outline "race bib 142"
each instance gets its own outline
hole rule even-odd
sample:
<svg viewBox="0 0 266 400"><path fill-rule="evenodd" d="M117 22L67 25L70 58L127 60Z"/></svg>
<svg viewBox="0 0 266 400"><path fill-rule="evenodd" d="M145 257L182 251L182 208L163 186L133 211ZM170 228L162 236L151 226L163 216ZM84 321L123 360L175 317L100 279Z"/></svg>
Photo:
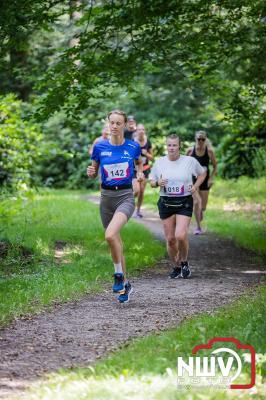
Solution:
<svg viewBox="0 0 266 400"><path fill-rule="evenodd" d="M130 173L129 167L129 163L127 162L122 162L124 163L109 164L105 164L103 167L104 171L107 181L115 180L119 180L124 179L129 177Z"/></svg>

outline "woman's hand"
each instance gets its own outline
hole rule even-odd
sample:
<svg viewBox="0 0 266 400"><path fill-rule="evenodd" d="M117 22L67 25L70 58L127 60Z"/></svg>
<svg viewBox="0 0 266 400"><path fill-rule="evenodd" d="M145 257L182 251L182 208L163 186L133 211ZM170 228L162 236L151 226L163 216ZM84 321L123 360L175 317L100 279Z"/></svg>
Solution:
<svg viewBox="0 0 266 400"><path fill-rule="evenodd" d="M87 174L89 178L94 178L96 175L96 170L94 166L88 166L87 169Z"/></svg>
<svg viewBox="0 0 266 400"><path fill-rule="evenodd" d="M156 182L158 182L158 186L161 187L165 187L167 184L168 180L163 178L162 179L162 175L161 178Z"/></svg>
<svg viewBox="0 0 266 400"><path fill-rule="evenodd" d="M193 184L190 190L190 191L192 195L197 191L197 186L196 188Z"/></svg>

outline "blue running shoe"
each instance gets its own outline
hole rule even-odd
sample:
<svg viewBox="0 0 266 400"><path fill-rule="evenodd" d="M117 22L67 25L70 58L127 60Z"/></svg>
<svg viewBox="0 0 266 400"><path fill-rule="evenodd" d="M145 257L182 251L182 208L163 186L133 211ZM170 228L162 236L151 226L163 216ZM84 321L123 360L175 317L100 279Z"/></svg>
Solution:
<svg viewBox="0 0 266 400"><path fill-rule="evenodd" d="M120 303L125 303L129 302L130 295L133 291L133 287L132 286L128 281L125 285L125 291L124 293L119 295L118 298L117 298Z"/></svg>
<svg viewBox="0 0 266 400"><path fill-rule="evenodd" d="M181 277L184 279L186 279L190 277L191 275L191 271L189 267L189 265L187 261L183 262L181 262Z"/></svg>
<svg viewBox="0 0 266 400"><path fill-rule="evenodd" d="M114 275L114 279L113 292L116 293L123 293L125 292L124 277L123 273L115 273Z"/></svg>

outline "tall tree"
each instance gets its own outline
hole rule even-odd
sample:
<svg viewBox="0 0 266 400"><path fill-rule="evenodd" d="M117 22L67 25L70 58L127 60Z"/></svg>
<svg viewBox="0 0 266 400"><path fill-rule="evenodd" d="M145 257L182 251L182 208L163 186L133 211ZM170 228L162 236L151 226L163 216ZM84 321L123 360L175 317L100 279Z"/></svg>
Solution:
<svg viewBox="0 0 266 400"><path fill-rule="evenodd" d="M32 68L34 68L35 60L31 60L31 44L34 39L34 35L41 29L45 27L48 28L49 24L56 21L68 8L68 2L63 0L26 0L22 1L18 0L9 1L3 0L1 5L0 22L0 40L1 44L0 53L0 89L1 93L14 92L23 100L27 100L34 84L34 78L32 78Z"/></svg>
<svg viewBox="0 0 266 400"><path fill-rule="evenodd" d="M146 69L163 67L166 74L172 81L181 80L184 76L207 85L210 92L216 93L221 88L217 77L221 78L221 72L228 81L237 81L241 85L247 85L255 96L260 96L263 89L266 67L262 57L265 52L266 34L265 2L261 0L250 1L202 0L165 1L161 0L130 0L126 1L117 0L113 1L92 1L83 7L83 17L78 23L81 28L78 45L65 51L54 69L50 71L44 82L52 89L46 99L48 109L53 110L67 103L70 108L75 103L77 109L86 107L87 99L93 95L93 89L101 84L128 83L129 79ZM79 67L73 66L73 59L80 60ZM64 96L67 88L69 96Z"/></svg>

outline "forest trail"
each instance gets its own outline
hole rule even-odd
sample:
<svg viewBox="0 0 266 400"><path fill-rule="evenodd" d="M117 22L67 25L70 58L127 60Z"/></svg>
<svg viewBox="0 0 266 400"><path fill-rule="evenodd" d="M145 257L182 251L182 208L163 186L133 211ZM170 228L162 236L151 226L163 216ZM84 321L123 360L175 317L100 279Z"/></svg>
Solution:
<svg viewBox="0 0 266 400"><path fill-rule="evenodd" d="M161 261L153 268L149 268L139 277L131 279L134 289L130 302L121 306L107 285L101 293L84 296L81 300L55 306L52 311L44 311L38 315L14 320L9 326L0 331L0 398L6 398L10 395L21 394L32 381L45 378L45 374L59 369L80 366L86 367L132 338L144 336L151 332L156 332L177 326L184 319L203 312L211 313L218 308L233 301L249 287L260 283L265 273L263 266L252 261L252 253L237 247L229 240L218 238L210 233L200 236L190 235L190 263L192 267L192 277L186 280L180 279L172 280L168 278L170 266L167 259ZM161 223L156 214L145 210L145 217L137 221L149 228L157 238L164 240ZM97 202L95 197L87 195L86 200Z"/></svg>

